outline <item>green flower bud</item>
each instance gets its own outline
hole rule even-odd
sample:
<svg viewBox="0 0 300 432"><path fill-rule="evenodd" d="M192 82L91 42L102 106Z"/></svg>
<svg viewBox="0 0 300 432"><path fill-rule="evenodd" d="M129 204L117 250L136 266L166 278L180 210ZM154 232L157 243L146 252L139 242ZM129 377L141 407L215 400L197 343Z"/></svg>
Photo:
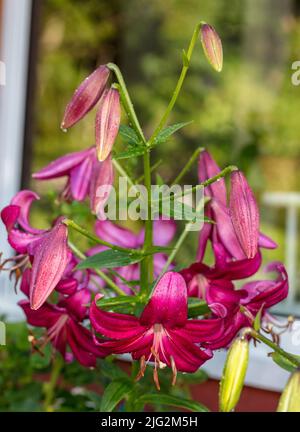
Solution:
<svg viewBox="0 0 300 432"><path fill-rule="evenodd" d="M291 375L283 392L280 398L278 407L276 412L300 412L300 369Z"/></svg>
<svg viewBox="0 0 300 432"><path fill-rule="evenodd" d="M248 364L249 352L249 344L247 340L243 338L239 338L234 341L229 350L223 372L223 374L220 385L219 400L220 411L225 412L229 412L234 409L239 400L243 386Z"/></svg>

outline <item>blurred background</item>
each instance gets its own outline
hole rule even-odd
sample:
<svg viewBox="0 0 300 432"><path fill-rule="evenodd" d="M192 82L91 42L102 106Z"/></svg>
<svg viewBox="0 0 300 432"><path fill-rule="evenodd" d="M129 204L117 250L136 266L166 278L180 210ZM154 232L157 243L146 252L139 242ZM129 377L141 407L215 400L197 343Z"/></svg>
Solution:
<svg viewBox="0 0 300 432"><path fill-rule="evenodd" d="M299 104L300 88L292 83L293 63L300 60L300 0L163 0L109 0L18 0L1 0L0 4L1 18L0 41L1 45L0 60L6 65L6 83L0 85L0 195L1 207L5 206L20 186L34 189L44 198L35 208L33 217L35 226L46 227L58 210L53 204L53 197L61 187L61 182L43 183L34 182L30 174L63 154L85 148L93 144L93 113L64 135L59 128L65 106L77 85L98 65L112 61L118 64L123 72L138 115L147 136L151 134L169 100L181 68L181 50L187 46L196 23L204 19L216 28L222 39L224 52L224 68L221 74L214 73L204 57L200 43L196 45L187 79L172 116L170 123L193 120L192 124L175 135L167 145L158 147L153 154L153 162L163 159L158 172L165 181L171 180L198 146L204 146L212 153L221 167L231 164L238 165L245 172L261 204L263 232L278 242L279 248L264 255L265 260L283 260L287 266L290 278L290 297L276 312L284 315L293 314L300 316L300 270L298 214L300 203L300 137ZM20 317L15 305L16 299L9 283L2 276L3 300L1 309L13 319ZM197 235L191 235L178 256L180 264L189 264L195 255ZM269 378L260 386L277 391L286 380L285 374L272 387L272 367ZM257 386L263 380L257 373L258 358L248 379L250 384ZM197 180L197 166L185 178L185 184L195 184ZM66 212L75 212L79 219L86 216L84 208L71 206ZM128 171L140 170L140 158L125 165ZM1 250L9 254L5 241L6 235L1 227ZM219 365L210 371L217 376Z"/></svg>

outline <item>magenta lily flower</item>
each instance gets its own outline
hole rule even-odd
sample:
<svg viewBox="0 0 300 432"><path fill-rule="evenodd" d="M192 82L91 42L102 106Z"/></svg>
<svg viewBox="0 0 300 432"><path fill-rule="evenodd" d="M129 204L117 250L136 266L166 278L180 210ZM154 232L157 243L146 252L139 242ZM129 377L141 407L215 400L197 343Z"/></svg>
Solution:
<svg viewBox="0 0 300 432"><path fill-rule="evenodd" d="M144 240L144 229L141 229L137 234L108 220L98 220L95 225L95 232L101 239L122 247L127 248L136 249L142 247ZM164 220L160 219L154 221L153 238L153 243L157 246L167 246L171 242L175 235L176 231L176 223L172 220ZM140 276L139 264L132 264L132 265L121 267L116 269L120 276L128 281L138 281ZM167 256L163 253L156 253L154 256L154 276L158 277L167 261ZM128 294L132 294L131 290L124 282L121 278L116 277L115 279L118 286ZM103 246L96 246L89 250L87 254L89 256L107 249Z"/></svg>
<svg viewBox="0 0 300 432"><path fill-rule="evenodd" d="M106 203L114 180L114 175L111 157L107 157L106 161L101 163L97 160L95 147L94 146L86 150L72 153L63 156L57 159L36 173L33 174L33 178L40 180L47 180L67 176L67 182L62 193L63 198L70 200L83 201L89 194L91 210L96 214L97 210L100 214ZM101 195L97 197L97 189L102 186L107 186L107 192L105 196Z"/></svg>
<svg viewBox="0 0 300 432"><path fill-rule="evenodd" d="M207 287L205 295L206 300L210 308L216 317L222 318L224 326L222 336L217 340L205 344L205 346L216 349L228 346L239 330L244 327L253 326L256 315L261 310L262 321L269 316L268 309L285 299L288 294L288 276L283 264L276 262L272 262L266 267L266 271L276 272L278 275L276 280L265 280L253 281L246 283L240 290L235 290L233 286L223 286L211 284Z"/></svg>
<svg viewBox="0 0 300 432"><path fill-rule="evenodd" d="M181 270L181 274L184 278L188 287L188 295L192 297L197 297L205 299L207 289L211 286L232 287L233 287L232 281L245 279L254 275L259 270L262 261L261 254L257 253L255 257L251 259L246 259L233 261L217 260L217 264L215 266L211 267L201 262L197 262L185 269Z"/></svg>
<svg viewBox="0 0 300 432"><path fill-rule="evenodd" d="M31 227L29 220L29 216L31 205L34 200L39 198L36 194L28 190L18 192L12 200L10 205L4 208L1 213L1 218L5 225L8 232L8 240L11 246L24 257L22 264L29 263L29 256L32 261L32 275L30 285L30 304L33 309L38 309L45 301L59 282L64 274L70 258L70 253L67 243L67 227L63 224L62 219L57 220L52 228L48 230L41 230Z"/></svg>
<svg viewBox="0 0 300 432"><path fill-rule="evenodd" d="M64 297L55 305L46 302L37 310L32 310L28 300L22 300L18 303L22 308L26 316L28 323L33 326L46 328L46 335L42 342L42 346L51 341L54 348L61 353L66 362L70 362L75 357L81 365L88 367L95 367L97 357L104 358L106 353L100 346L96 346L91 333L81 322L87 317L88 312L87 305L91 299L91 293L86 289L81 289L66 298ZM27 269L24 273L22 278L21 289L26 296L29 296L30 288L31 270ZM71 351L67 350L68 345Z"/></svg>
<svg viewBox="0 0 300 432"><path fill-rule="evenodd" d="M188 320L187 313L187 289L184 279L178 273L168 272L159 281L149 301L139 318L135 316L104 311L97 307L96 302L102 295L97 295L90 309L90 316L91 324L98 333L112 340L100 344L112 353L131 353L134 360L140 360L141 367L138 379L143 376L147 362L154 361L154 380L159 390L158 369L168 366L173 370L173 384L175 383L177 370L185 372L195 372L204 362L212 357L212 352L200 348L198 344L219 338L222 333L221 319L211 320Z"/></svg>
<svg viewBox="0 0 300 432"><path fill-rule="evenodd" d="M79 87L75 91L73 96L70 102L67 106L64 115L61 125L61 129L68 129L80 120L94 107L101 97L105 89L110 73L109 69L105 66L101 65L81 83Z"/></svg>
<svg viewBox="0 0 300 432"><path fill-rule="evenodd" d="M239 171L237 174L233 174L233 194L231 197L231 211L227 205L227 195L225 181L221 179L208 187L204 190L205 195L211 199L210 203L206 206L206 215L217 223L215 225L206 223L200 232L197 259L202 262L208 240L210 240L215 254L216 259L228 260L235 259L240 260L254 257L259 247L272 249L277 247L276 243L266 236L258 232L258 221L259 217L257 208L253 194L244 177ZM199 160L199 181L202 182L219 173L220 169L208 152L205 151L201 153ZM247 223L245 218L248 214ZM243 178L243 185L241 185Z"/></svg>

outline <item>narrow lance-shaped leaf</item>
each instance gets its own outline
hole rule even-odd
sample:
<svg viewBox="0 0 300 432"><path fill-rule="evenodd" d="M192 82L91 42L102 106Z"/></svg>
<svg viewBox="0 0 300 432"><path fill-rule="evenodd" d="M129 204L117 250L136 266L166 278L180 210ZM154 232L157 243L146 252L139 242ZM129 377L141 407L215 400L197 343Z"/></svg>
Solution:
<svg viewBox="0 0 300 432"><path fill-rule="evenodd" d="M89 257L84 260L77 265L78 270L79 269L94 268L98 269L105 268L112 268L125 266L136 263L142 260L143 256L142 254L119 251L109 249Z"/></svg>

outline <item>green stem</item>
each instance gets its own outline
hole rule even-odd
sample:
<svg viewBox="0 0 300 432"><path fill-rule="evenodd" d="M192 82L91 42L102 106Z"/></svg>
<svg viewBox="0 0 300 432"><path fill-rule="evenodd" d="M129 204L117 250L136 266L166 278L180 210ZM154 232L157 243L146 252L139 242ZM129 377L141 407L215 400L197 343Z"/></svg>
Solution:
<svg viewBox="0 0 300 432"><path fill-rule="evenodd" d="M152 166L151 167L151 173L157 169L162 163L162 160L161 159L159 160ZM144 179L144 174L137 178L137 179L135 183L138 184L140 184Z"/></svg>
<svg viewBox="0 0 300 432"><path fill-rule="evenodd" d="M64 362L60 354L58 354L54 359L53 361L51 373L50 378L48 382L44 384L44 392L45 396L44 403L44 407L45 411L49 412L53 411L53 402L55 395L55 388L62 368L64 364Z"/></svg>
<svg viewBox="0 0 300 432"><path fill-rule="evenodd" d="M94 272L104 280L107 284L116 294L124 296L126 294L114 283L112 279L108 277L105 273L98 269L93 269ZM79 250L73 243L69 241L68 244L70 248L75 254L77 257L83 260L86 259L86 255Z"/></svg>
<svg viewBox="0 0 300 432"><path fill-rule="evenodd" d="M122 74L119 68L116 64L112 63L108 63L107 66L110 70L114 72L120 86L121 100L127 115L131 124L135 130L142 142L146 145L146 141L141 127L137 117L131 100L128 91Z"/></svg>
<svg viewBox="0 0 300 432"><path fill-rule="evenodd" d="M72 220L68 219L64 219L63 222L67 226L72 228L87 238L93 241L98 244L104 245L113 250L130 253L142 253L142 251L138 249L123 248L113 244L101 239L98 237L94 235L84 228L76 223Z"/></svg>
<svg viewBox="0 0 300 432"><path fill-rule="evenodd" d="M145 186L147 190L147 218L145 222L145 236L143 250L145 254L152 247L153 227L152 217L151 188L151 171L150 156L150 152L146 151L144 155L144 176ZM147 293L149 285L152 281L153 277L153 255L148 255L142 260L140 265L141 273L141 293Z"/></svg>
<svg viewBox="0 0 300 432"><path fill-rule="evenodd" d="M262 342L266 345L273 349L276 352L285 358L289 361L296 367L300 367L300 362L296 360L294 356L281 348L276 344L266 337L260 333L251 328L247 329L246 328L245 334L249 334L254 338Z"/></svg>
<svg viewBox="0 0 300 432"><path fill-rule="evenodd" d="M198 23L195 28L191 39L183 66L179 78L172 96L170 101L162 118L159 124L148 142L148 145L151 146L165 125L172 110L176 102L183 84L185 78L187 73L192 55L199 33L202 23Z"/></svg>
<svg viewBox="0 0 300 432"><path fill-rule="evenodd" d="M221 171L220 171L218 175L212 177L201 183L200 184L193 187L184 191L183 193L179 195L175 195L167 196L160 198L159 201L162 202L168 200L180 199L186 195L190 194L204 187L206 187L214 183L228 174L238 169L236 166L232 165L225 168Z"/></svg>
<svg viewBox="0 0 300 432"><path fill-rule="evenodd" d="M176 178L174 180L171 185L172 186L176 184L179 184L182 179L189 170L201 152L205 150L204 149L203 147L198 147L194 152L187 163L183 168Z"/></svg>

